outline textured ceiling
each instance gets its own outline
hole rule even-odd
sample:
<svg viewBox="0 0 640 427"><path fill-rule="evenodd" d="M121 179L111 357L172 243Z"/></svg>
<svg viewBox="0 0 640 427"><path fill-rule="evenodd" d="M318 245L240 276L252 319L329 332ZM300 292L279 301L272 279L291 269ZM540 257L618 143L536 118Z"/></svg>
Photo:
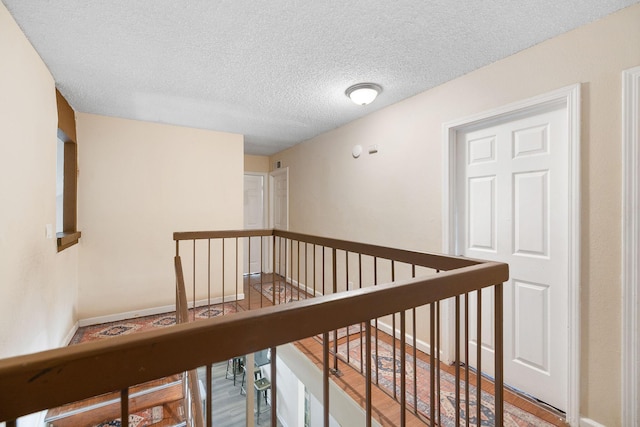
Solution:
<svg viewBox="0 0 640 427"><path fill-rule="evenodd" d="M394 1L368 0L332 1L274 0L266 1L244 0L217 1L207 0L121 0L99 1L73 0L2 0L49 68L59 88L76 111L245 134L245 152L249 154L271 154L500 59L559 34L602 17L640 0L414 0ZM383 87L383 93L368 107L355 106L344 94L346 87L359 82L375 82Z"/></svg>

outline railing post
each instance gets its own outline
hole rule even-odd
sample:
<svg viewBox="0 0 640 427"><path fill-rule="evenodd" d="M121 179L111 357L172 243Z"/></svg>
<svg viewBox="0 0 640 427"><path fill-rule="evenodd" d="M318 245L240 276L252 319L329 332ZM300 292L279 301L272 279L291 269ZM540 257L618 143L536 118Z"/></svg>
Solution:
<svg viewBox="0 0 640 427"><path fill-rule="evenodd" d="M330 410L329 406L330 402L329 387L329 343L328 345L329 336L328 332L324 332L323 335L323 403L323 423L324 427L329 427L329 418Z"/></svg>
<svg viewBox="0 0 640 427"><path fill-rule="evenodd" d="M495 342L496 340L495 363L495 423L496 427L502 427L503 423L503 412L504 408L503 404L504 397L503 380L504 382L503 371L504 366L503 361L504 356L503 339L503 284L496 284L495 288Z"/></svg>
<svg viewBox="0 0 640 427"><path fill-rule="evenodd" d="M460 297L456 295L455 300L455 359L454 357L455 365L455 409L456 407L455 420L456 426L460 425L460 312Z"/></svg>
<svg viewBox="0 0 640 427"><path fill-rule="evenodd" d="M239 288L238 286L239 284L239 240L237 236L235 239L235 306L237 311L238 306L238 302L239 296L238 292ZM250 251L248 254L249 263L250 261ZM224 313L224 305L222 308ZM251 309L250 306L249 304L249 309ZM249 236L249 241L251 239ZM249 267L248 271L251 269ZM250 282L250 276L249 279Z"/></svg>
<svg viewBox="0 0 640 427"><path fill-rule="evenodd" d="M213 380L212 371L212 365L207 363L206 370L206 379L207 383L206 388L206 427L212 427L212 422L213 410L212 406L213 398L213 388L212 384Z"/></svg>
<svg viewBox="0 0 640 427"><path fill-rule="evenodd" d="M193 298L192 303L193 314L193 319L195 322L196 302L196 249L196 241L197 240L193 239L193 249L192 272L192 294ZM224 298L223 301L224 303Z"/></svg>
<svg viewBox="0 0 640 427"><path fill-rule="evenodd" d="M277 358L276 360L277 352L277 348L272 346L271 351L271 362L270 366L271 370L271 426L277 426Z"/></svg>
<svg viewBox="0 0 640 427"><path fill-rule="evenodd" d="M210 309L211 305L211 239L208 239L207 252L207 309L208 317L210 317L211 311Z"/></svg>
<svg viewBox="0 0 640 427"><path fill-rule="evenodd" d="M413 386L414 404L414 413L418 413L418 396L417 387L418 383L417 378L417 329L416 310L415 306L412 310L412 323L413 345L412 344L413 352L413 380L414 388ZM412 278L416 278L416 268L415 263L412 267Z"/></svg>
<svg viewBox="0 0 640 427"><path fill-rule="evenodd" d="M275 300L276 278L276 238L275 234L271 237L273 237L272 244L272 290L272 304L275 304ZM261 308L262 306L262 299L263 297L261 295Z"/></svg>
<svg viewBox="0 0 640 427"><path fill-rule="evenodd" d="M129 397L128 388L126 388L121 390L121 427L128 427L129 423Z"/></svg>
<svg viewBox="0 0 640 427"><path fill-rule="evenodd" d="M333 374L340 377L340 373L338 365L338 349L337 347L338 343L337 330L334 330L333 333L334 337L333 344ZM337 253L336 248L332 248L332 273L333 289L333 293L336 294L337 292ZM347 328L347 335L348 333L348 326Z"/></svg>
<svg viewBox="0 0 640 427"><path fill-rule="evenodd" d="M372 376L372 371L371 367L372 359L371 326L371 321L367 320L365 324L365 339L366 347L365 352L366 356L366 377L365 381L366 395L366 427L371 427L372 421L372 400L371 396Z"/></svg>
<svg viewBox="0 0 640 427"><path fill-rule="evenodd" d="M405 324L406 320L406 314L404 310L400 312L400 347L401 345L400 354L400 359L401 368L400 370L401 380L400 386L401 402L401 426L404 427L406 424L406 347L406 328Z"/></svg>
<svg viewBox="0 0 640 427"><path fill-rule="evenodd" d="M226 265L225 258L225 238L222 238L222 267L221 265L222 271L222 306L224 309L225 299L225 263ZM194 308L195 306L195 296L194 298ZM194 276L195 274L195 269L194 271ZM195 252L194 255L195 257ZM195 316L194 319L195 321Z"/></svg>
<svg viewBox="0 0 640 427"><path fill-rule="evenodd" d="M482 402L482 388L481 384L482 380L482 362L481 364L482 349L482 289L477 289L476 326L476 349L477 357L476 363L477 367L476 374L477 381L476 398L476 419L481 420Z"/></svg>
<svg viewBox="0 0 640 427"><path fill-rule="evenodd" d="M430 412L429 417L431 426L436 426L436 382L435 378L436 374L435 364L437 363L436 354L437 350L436 346L435 315L435 303L431 303L429 308L430 322L429 320L430 330L430 378Z"/></svg>
<svg viewBox="0 0 640 427"><path fill-rule="evenodd" d="M470 404L469 369L470 368L469 363L469 293L467 292L464 296L464 313L465 325L464 324L465 349L464 350L465 354L464 358L465 362L465 410L467 426L469 424L470 412Z"/></svg>

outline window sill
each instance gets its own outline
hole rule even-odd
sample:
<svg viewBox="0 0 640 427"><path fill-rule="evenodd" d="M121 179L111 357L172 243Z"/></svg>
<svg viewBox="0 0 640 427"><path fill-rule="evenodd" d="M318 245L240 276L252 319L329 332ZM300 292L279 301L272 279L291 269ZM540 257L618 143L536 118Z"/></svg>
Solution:
<svg viewBox="0 0 640 427"><path fill-rule="evenodd" d="M73 232L61 232L56 234L57 242L57 251L59 252L78 243L79 239L81 236L81 231L75 231Z"/></svg>

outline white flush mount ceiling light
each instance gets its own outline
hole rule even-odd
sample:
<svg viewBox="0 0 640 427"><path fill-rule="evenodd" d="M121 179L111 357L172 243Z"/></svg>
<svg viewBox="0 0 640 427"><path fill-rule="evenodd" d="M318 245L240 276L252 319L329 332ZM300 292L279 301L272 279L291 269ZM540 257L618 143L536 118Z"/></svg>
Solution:
<svg viewBox="0 0 640 427"><path fill-rule="evenodd" d="M347 89L345 93L355 104L362 105L367 105L374 101L377 96L383 89L378 85L373 83L361 83L352 86Z"/></svg>

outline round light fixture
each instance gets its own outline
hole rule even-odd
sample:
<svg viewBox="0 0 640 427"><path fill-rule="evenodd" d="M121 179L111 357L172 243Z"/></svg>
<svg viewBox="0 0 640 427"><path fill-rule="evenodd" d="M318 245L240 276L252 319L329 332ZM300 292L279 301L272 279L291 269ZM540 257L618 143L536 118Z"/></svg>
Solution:
<svg viewBox="0 0 640 427"><path fill-rule="evenodd" d="M374 101L377 96L383 89L378 85L373 83L359 83L348 88L345 93L355 104L362 105L367 105Z"/></svg>

